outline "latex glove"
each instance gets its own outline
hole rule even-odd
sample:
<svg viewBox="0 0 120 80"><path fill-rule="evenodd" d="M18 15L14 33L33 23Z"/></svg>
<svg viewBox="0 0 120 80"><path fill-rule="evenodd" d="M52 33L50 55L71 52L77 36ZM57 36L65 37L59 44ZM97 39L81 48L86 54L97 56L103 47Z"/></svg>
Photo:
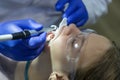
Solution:
<svg viewBox="0 0 120 80"><path fill-rule="evenodd" d="M81 26L82 26L87 22L88 18L88 13L84 4L82 1L83 0L57 0L59 1L55 4L57 5L55 6L57 11L61 11L64 12L63 16L64 17L68 18L67 19L68 25L71 23L73 23L77 25L78 27ZM66 3L70 3L69 4L65 11L64 11L65 5Z"/></svg>
<svg viewBox="0 0 120 80"><path fill-rule="evenodd" d="M42 51L45 44L46 38L46 33L44 32L45 33L41 33L40 35L32 37L26 39L12 40L0 42L0 53L1 53L6 56L14 60L21 61L25 61L32 60L38 56ZM39 24L33 20L29 19L25 19L27 20L19 20L7 22L4 22L0 24L0 34L4 34L18 32L23 31L25 29L31 29L40 30L44 27L40 24Z"/></svg>

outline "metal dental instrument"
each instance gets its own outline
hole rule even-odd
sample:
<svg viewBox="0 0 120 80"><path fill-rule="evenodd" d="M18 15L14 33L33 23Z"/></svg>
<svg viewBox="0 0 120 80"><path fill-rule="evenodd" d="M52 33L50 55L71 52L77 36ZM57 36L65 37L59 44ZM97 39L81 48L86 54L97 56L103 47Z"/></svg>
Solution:
<svg viewBox="0 0 120 80"><path fill-rule="evenodd" d="M56 30L57 26L53 25L49 26L51 27L45 27L41 30L40 31L32 30L26 30L19 32L8 34L6 34L0 35L0 41L14 40L18 39L22 39L26 38L30 36L37 35L43 32L48 32Z"/></svg>

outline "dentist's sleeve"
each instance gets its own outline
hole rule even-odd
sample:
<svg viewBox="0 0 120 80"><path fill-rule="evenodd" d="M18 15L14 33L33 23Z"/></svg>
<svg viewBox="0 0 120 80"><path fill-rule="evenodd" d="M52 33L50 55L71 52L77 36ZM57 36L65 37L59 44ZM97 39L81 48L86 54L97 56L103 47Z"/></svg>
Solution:
<svg viewBox="0 0 120 80"><path fill-rule="evenodd" d="M83 2L85 5L88 12L88 18L89 16L87 23L85 24L92 24L96 22L98 18L102 16L102 15L107 13L108 11L108 4L112 2L112 0L83 0Z"/></svg>

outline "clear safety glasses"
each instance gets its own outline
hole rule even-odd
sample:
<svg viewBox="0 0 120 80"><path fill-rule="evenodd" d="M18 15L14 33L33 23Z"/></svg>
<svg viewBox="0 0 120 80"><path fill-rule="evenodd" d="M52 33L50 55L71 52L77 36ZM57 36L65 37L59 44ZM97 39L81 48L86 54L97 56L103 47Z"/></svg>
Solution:
<svg viewBox="0 0 120 80"><path fill-rule="evenodd" d="M93 33L97 33L93 30L91 29L86 29L84 30L79 34L75 36L70 37L67 41L66 50L66 58L67 60L70 64L70 72L71 70L70 77L69 75L70 80L74 80L75 75L76 71L76 67L79 59L80 57L81 52L81 48L82 48L89 35L89 34Z"/></svg>

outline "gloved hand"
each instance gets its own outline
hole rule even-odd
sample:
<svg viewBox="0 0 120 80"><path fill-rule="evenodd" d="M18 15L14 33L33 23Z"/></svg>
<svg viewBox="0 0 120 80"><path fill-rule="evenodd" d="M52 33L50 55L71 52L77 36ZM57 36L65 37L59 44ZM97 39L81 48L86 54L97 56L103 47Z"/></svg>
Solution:
<svg viewBox="0 0 120 80"><path fill-rule="evenodd" d="M57 5L55 6L57 11L61 11L64 12L63 16L64 18L65 16L68 20L67 21L69 26L70 23L74 23L75 24L79 27L80 26L82 26L87 22L88 18L88 13L84 4L82 1L83 0L57 0L59 1L55 4ZM64 10L65 6L66 3L70 3L69 4L65 11Z"/></svg>
<svg viewBox="0 0 120 80"><path fill-rule="evenodd" d="M42 51L45 44L46 38L46 33L44 33L46 32L42 33L39 35L25 39L13 40L6 41L0 42L0 53L1 53L6 56L14 60L21 61L26 61L31 60L37 57ZM0 34L5 34L19 32L25 30L23 29L28 29L33 30L31 29L40 30L44 27L40 24L39 24L33 20L29 19L24 19L26 20L18 20L14 21L4 22L0 24Z"/></svg>

